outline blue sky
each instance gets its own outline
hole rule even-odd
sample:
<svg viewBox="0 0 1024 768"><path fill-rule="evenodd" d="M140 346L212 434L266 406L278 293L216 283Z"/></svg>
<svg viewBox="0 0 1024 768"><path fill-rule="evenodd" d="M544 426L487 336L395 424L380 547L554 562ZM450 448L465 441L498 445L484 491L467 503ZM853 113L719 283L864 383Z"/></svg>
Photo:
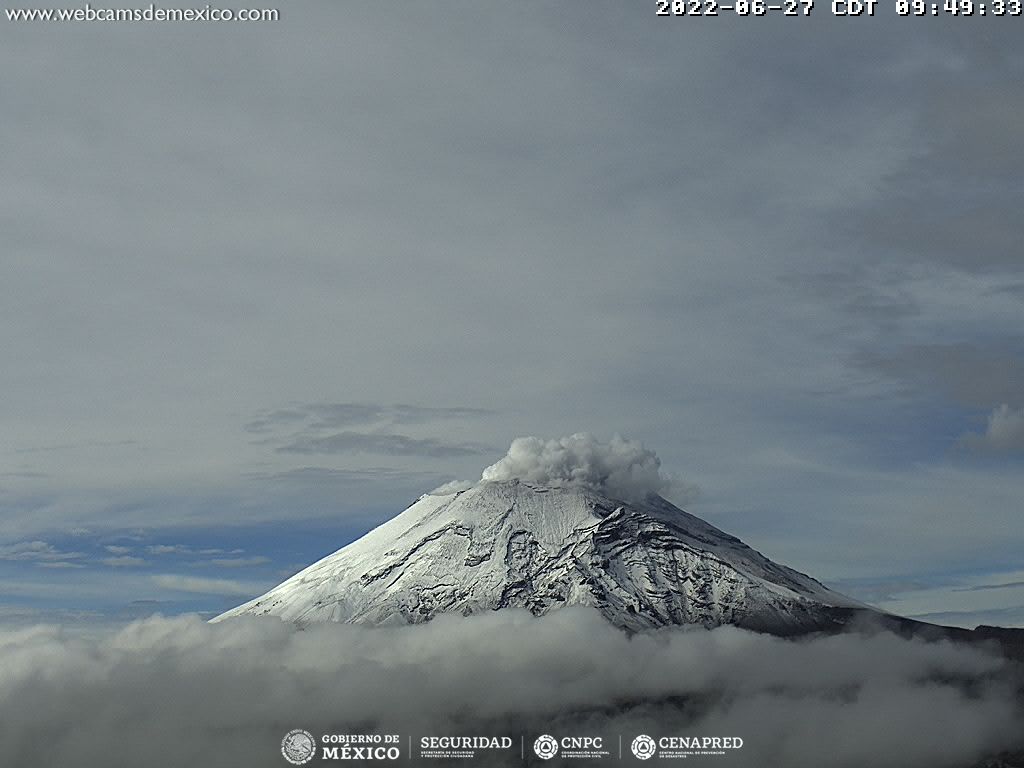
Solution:
<svg viewBox="0 0 1024 768"><path fill-rule="evenodd" d="M278 23L242 25L5 24L0 30L3 255L0 259L0 615L12 620L104 621L148 612L221 611L348 542L445 480L477 477L518 435L621 434L650 446L687 492L686 507L774 558L889 609L973 625L982 621L1023 625L1024 367L1021 191L1024 60L1013 18L898 19L886 8L876 18L832 19L823 5L808 18L658 19L650 7L597 2L578 5L524 4L289 4Z"/></svg>

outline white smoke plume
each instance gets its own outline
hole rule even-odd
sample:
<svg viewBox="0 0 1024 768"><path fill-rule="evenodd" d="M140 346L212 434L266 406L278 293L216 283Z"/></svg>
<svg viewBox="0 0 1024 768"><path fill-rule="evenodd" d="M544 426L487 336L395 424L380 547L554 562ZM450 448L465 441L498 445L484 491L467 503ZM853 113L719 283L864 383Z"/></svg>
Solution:
<svg viewBox="0 0 1024 768"><path fill-rule="evenodd" d="M441 496L449 495L470 489L475 485L471 481L454 480L443 484L429 492L428 495Z"/></svg>
<svg viewBox="0 0 1024 768"><path fill-rule="evenodd" d="M281 737L295 727L314 733L396 733L414 740L423 735L495 735L526 736L528 746L537 735L602 735L611 746L645 732L653 736L738 736L744 748L709 760L717 766L761 768L966 767L991 754L1023 746L1024 720L1016 694L1022 683L1020 667L985 649L902 639L889 634L856 635L789 641L726 627L711 631L678 629L628 637L589 609L564 609L540 619L514 609L467 618L444 615L425 625L377 628L322 623L302 629L275 619L243 618L211 625L194 616L148 619L102 636L69 636L53 626L0 632L0 765L33 768L73 765L77 768L219 766L230 768L281 768Z"/></svg>
<svg viewBox="0 0 1024 768"><path fill-rule="evenodd" d="M649 495L666 493L673 483L661 473L661 463L656 454L637 441L615 436L606 444L587 433L578 433L571 436L548 440L535 437L523 437L513 440L506 456L483 471L482 479L486 481L505 481L516 479L541 485L576 486L598 491L623 500L641 499Z"/></svg>

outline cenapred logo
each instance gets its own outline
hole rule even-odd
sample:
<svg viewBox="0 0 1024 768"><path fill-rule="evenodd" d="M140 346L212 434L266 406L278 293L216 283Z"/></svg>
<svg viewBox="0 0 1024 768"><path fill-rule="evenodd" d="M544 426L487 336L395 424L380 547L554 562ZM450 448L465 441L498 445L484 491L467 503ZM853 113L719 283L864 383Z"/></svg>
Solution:
<svg viewBox="0 0 1024 768"><path fill-rule="evenodd" d="M558 752L558 743L556 739L550 735L544 734L537 738L533 746L534 751L538 757L546 760L554 757Z"/></svg>
<svg viewBox="0 0 1024 768"><path fill-rule="evenodd" d="M632 741L631 749L635 757L641 760L646 760L652 757L656 753L657 747L655 740L646 734L641 734Z"/></svg>
<svg viewBox="0 0 1024 768"><path fill-rule="evenodd" d="M316 750L316 743L311 733L302 729L293 729L284 736L281 745L281 751L284 758L293 765L302 765L308 762L314 757Z"/></svg>

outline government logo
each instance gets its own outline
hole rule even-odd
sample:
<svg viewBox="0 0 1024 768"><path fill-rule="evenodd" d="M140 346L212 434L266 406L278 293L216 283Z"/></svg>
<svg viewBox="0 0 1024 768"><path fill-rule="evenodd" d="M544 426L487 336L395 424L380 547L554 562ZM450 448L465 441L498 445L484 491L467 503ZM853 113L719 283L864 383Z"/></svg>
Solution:
<svg viewBox="0 0 1024 768"><path fill-rule="evenodd" d="M302 729L294 729L286 734L281 743L281 751L284 758L293 765L302 765L310 761L315 756L316 746L314 738L309 732Z"/></svg>

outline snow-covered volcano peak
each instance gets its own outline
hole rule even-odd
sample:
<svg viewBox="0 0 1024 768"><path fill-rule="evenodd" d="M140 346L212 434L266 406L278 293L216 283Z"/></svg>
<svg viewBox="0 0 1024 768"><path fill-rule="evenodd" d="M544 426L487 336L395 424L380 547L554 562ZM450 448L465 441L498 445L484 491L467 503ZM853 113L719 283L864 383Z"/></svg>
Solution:
<svg viewBox="0 0 1024 768"><path fill-rule="evenodd" d="M633 501L608 496L607 489L561 479L542 483L493 474L469 488L425 495L400 514L258 598L215 619L242 614L269 614L297 622L419 623L441 613L468 614L516 606L540 615L567 605L592 606L617 626L636 631L673 624L733 624L781 633L800 632L827 622L831 607L862 607L805 575L772 562L742 542L652 493Z"/></svg>

